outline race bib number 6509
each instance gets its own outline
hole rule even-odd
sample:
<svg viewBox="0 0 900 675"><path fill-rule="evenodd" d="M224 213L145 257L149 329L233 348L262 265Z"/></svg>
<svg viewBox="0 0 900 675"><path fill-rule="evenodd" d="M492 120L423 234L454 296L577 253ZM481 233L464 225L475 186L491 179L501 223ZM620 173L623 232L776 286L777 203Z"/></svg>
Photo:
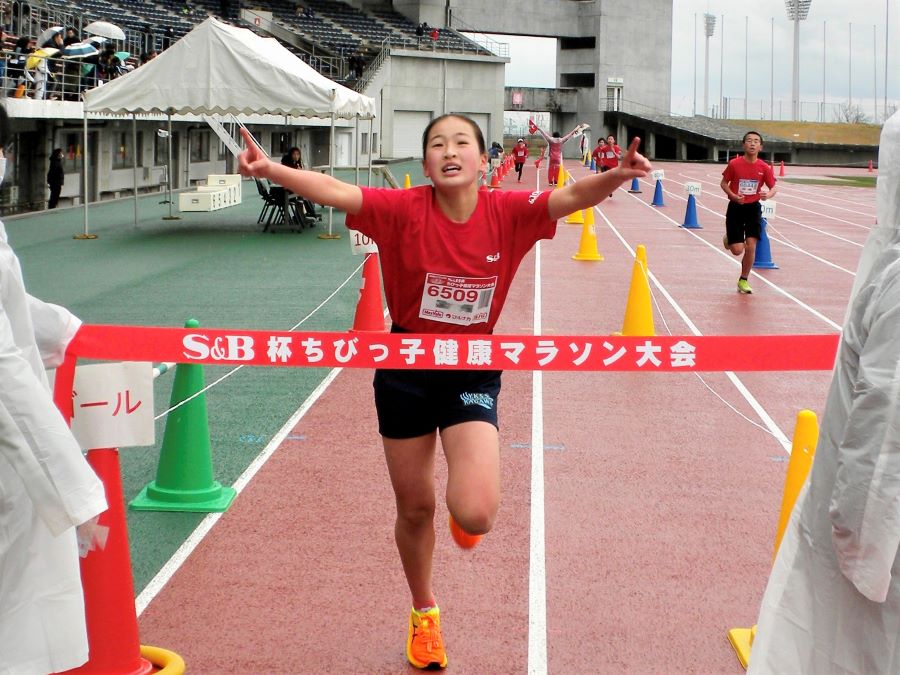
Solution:
<svg viewBox="0 0 900 675"><path fill-rule="evenodd" d="M474 278L427 273L418 317L458 325L469 325L489 321L491 301L497 284L497 277Z"/></svg>

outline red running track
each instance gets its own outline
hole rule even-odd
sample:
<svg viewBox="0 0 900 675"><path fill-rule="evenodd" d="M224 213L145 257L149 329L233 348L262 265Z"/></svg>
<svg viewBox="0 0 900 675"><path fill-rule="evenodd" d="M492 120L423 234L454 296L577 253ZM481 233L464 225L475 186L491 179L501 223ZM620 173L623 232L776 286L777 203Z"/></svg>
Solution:
<svg viewBox="0 0 900 675"><path fill-rule="evenodd" d="M726 637L728 628L752 626L770 565L789 442L797 412L805 407L821 413L830 376L828 372L727 374L545 373L536 387L531 373L507 372L501 399L503 503L496 529L473 551L458 550L447 535L445 507L439 510L435 576L451 670L457 673L741 673ZM339 374L140 616L141 642L170 648L185 657L190 673L411 673L404 656L408 594L393 542L393 501L376 429L369 372L347 370ZM654 283L656 333L701 334L832 333L840 326L861 246L874 220L874 190L784 184L770 228L775 269L753 277L754 295L736 294L737 264L722 248L724 197L717 187L722 166L665 164L665 208L650 207L654 184L644 180L640 196L620 190L598 210L597 232L604 263L574 262L582 228L560 223L557 236L524 261L498 329L502 334L534 332L536 262L539 258L542 334L605 334L621 329L635 245L645 244ZM701 180L698 214L703 230L680 229L685 209L683 181ZM533 570L531 510L544 515L544 565ZM544 479L532 490L533 445ZM833 170L803 168L803 175L838 173ZM588 170L569 163L576 181ZM438 462L438 482L442 487L446 468ZM518 187L508 178L503 189Z"/></svg>

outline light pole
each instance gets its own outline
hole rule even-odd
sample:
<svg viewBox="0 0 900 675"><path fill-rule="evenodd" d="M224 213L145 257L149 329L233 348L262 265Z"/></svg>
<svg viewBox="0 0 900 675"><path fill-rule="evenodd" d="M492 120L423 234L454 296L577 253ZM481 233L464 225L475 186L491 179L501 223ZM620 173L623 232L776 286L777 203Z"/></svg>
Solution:
<svg viewBox="0 0 900 675"><path fill-rule="evenodd" d="M876 49L877 41L877 26L873 24L873 102L873 123L877 123L877 53Z"/></svg>
<svg viewBox="0 0 900 675"><path fill-rule="evenodd" d="M774 17L771 17L771 37L770 66L770 119L774 121Z"/></svg>
<svg viewBox="0 0 900 675"><path fill-rule="evenodd" d="M713 14L706 13L704 16L706 41L705 56L705 77L703 107L703 115L709 115L709 39L713 36L715 29L716 18Z"/></svg>
<svg viewBox="0 0 900 675"><path fill-rule="evenodd" d="M826 37L827 23L823 20L823 88L822 105L821 122L825 122L826 98L826 51L827 39Z"/></svg>
<svg viewBox="0 0 900 675"><path fill-rule="evenodd" d="M853 114L851 113L852 103L852 22L850 22L848 28L848 115Z"/></svg>
<svg viewBox="0 0 900 675"><path fill-rule="evenodd" d="M743 118L747 120L748 102L748 53L749 55L748 46L748 16L745 16L745 82L744 95Z"/></svg>
<svg viewBox="0 0 900 675"><path fill-rule="evenodd" d="M725 26L724 13L721 16L721 36L720 41L721 45L720 54L720 80L719 103L719 117L723 119L725 118L725 110L723 88L724 79L723 75L724 71L724 55L725 33Z"/></svg>
<svg viewBox="0 0 900 675"><path fill-rule="evenodd" d="M800 32L799 28L801 20L806 20L812 0L785 0L785 2L788 18L794 22L793 61L792 86L792 119L795 121L799 120L800 114L799 87L799 66Z"/></svg>
<svg viewBox="0 0 900 675"><path fill-rule="evenodd" d="M693 25L694 33L694 42L693 46L694 66L693 89L693 104L692 115L696 117L697 99L697 15L695 12Z"/></svg>
<svg viewBox="0 0 900 675"><path fill-rule="evenodd" d="M886 122L888 115L887 111L888 101L888 95L887 91L888 81L888 56L889 34L889 8L890 0L886 0L885 21L885 56L884 73L885 77L884 98L884 109L883 111L884 119Z"/></svg>

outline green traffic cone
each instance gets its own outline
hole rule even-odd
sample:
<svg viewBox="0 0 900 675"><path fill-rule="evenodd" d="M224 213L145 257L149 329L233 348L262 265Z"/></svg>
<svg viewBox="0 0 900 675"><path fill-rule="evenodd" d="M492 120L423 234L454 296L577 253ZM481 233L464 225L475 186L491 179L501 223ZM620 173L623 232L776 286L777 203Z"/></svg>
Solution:
<svg viewBox="0 0 900 675"><path fill-rule="evenodd" d="M225 512L237 493L233 488L223 486L213 478L207 410L203 393L169 413L164 435L156 477L130 503L131 508L137 510L197 512ZM204 386L203 366L199 364L176 364L170 407L174 406L202 390ZM185 323L186 328L198 327L200 323L193 319Z"/></svg>

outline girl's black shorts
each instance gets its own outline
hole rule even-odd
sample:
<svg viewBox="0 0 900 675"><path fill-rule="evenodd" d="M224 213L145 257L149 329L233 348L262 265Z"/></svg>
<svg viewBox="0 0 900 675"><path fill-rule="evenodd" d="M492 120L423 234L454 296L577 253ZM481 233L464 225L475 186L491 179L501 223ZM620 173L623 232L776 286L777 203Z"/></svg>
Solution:
<svg viewBox="0 0 900 675"><path fill-rule="evenodd" d="M501 384L501 371L469 370L397 370L377 369L375 373L373 385L380 434L386 438L402 439L418 437L459 423L471 421L486 421L499 428L497 407Z"/></svg>

